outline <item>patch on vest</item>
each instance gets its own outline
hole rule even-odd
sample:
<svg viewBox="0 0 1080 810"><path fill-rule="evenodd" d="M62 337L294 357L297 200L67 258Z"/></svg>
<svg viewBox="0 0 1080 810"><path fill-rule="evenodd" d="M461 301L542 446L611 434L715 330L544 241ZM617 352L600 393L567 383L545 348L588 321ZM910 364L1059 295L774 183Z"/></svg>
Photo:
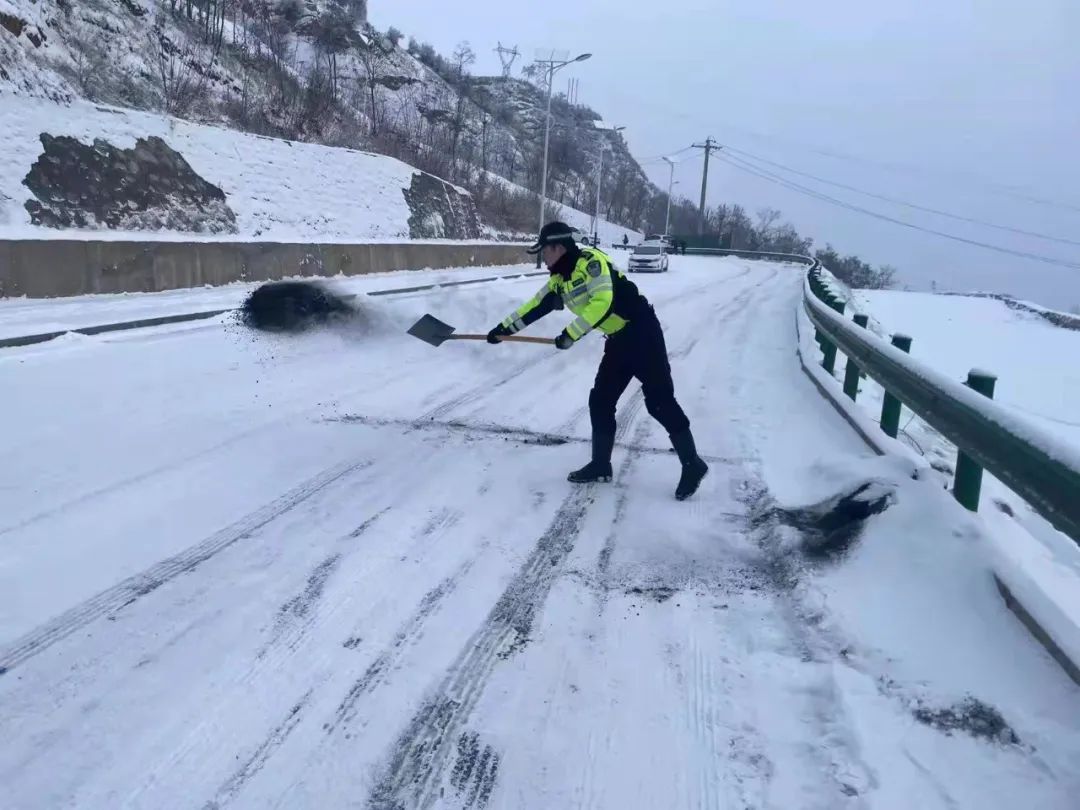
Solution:
<svg viewBox="0 0 1080 810"><path fill-rule="evenodd" d="M602 273L602 264L598 261L594 260L589 262L586 269L589 275L593 277L599 277Z"/></svg>

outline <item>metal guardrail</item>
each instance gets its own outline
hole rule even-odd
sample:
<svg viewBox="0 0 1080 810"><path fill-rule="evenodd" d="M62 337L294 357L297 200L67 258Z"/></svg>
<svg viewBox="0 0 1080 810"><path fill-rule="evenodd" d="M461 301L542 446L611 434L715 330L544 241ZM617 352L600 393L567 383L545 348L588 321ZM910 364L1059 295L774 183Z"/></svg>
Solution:
<svg viewBox="0 0 1080 810"><path fill-rule="evenodd" d="M821 278L819 264L813 263L804 282L803 305L818 334L825 368L831 372L837 349L847 355L849 381L854 371L855 391L845 384L845 392L854 400L859 372L865 372L886 390L881 427L888 432L898 419L901 402L958 447L959 456L953 494L963 505L976 511L983 467L1019 495L1054 526L1080 544L1080 454L1037 425L1020 418L990 399L994 377L984 372L973 372L965 386L911 359L906 352L911 339L895 334L892 346L865 328L865 320L854 323L843 317L843 304L832 295Z"/></svg>

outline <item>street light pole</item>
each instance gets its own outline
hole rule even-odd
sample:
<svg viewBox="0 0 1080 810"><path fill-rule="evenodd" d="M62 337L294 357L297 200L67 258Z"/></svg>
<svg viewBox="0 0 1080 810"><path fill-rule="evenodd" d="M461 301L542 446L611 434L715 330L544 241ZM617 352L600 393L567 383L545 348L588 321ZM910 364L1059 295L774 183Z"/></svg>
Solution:
<svg viewBox="0 0 1080 810"><path fill-rule="evenodd" d="M552 84L555 71L554 63L550 63L548 67L547 82L547 90L544 145L543 154L542 182L539 215L538 233L545 223L546 193L546 188L548 164L548 155L551 119Z"/></svg>
<svg viewBox="0 0 1080 810"><path fill-rule="evenodd" d="M551 120L551 107L553 79L555 72L571 63L585 61L591 57L591 53L583 53L571 60L562 61L552 60L537 60L537 64L545 64L547 68L547 89L545 129L541 191L540 200L538 233L544 224L546 204L546 191L548 160L548 154ZM538 255L538 266L540 260Z"/></svg>

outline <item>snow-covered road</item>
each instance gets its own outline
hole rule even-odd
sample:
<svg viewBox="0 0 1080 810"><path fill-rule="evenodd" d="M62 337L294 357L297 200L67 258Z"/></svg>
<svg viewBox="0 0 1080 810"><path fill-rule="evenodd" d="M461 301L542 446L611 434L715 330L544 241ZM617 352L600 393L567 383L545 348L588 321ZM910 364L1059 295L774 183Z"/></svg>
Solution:
<svg viewBox="0 0 1080 810"><path fill-rule="evenodd" d="M674 501L677 464L635 385L621 401L615 484L573 488L564 475L588 457L587 395L603 343L595 335L566 353L538 346L449 343L436 350L402 333L425 310L468 331L486 329L538 286L535 278L365 301L367 326L290 338L254 337L223 319L91 338L72 336L0 355L0 668L0 808L165 808L1071 808L1080 787L1080 692L1002 605L986 569L977 522L930 484L907 479L899 462L873 456L798 369L794 318L803 275L799 266L679 256L668 275L635 277L665 323L678 393L712 470L696 498ZM564 323L558 312L531 329L552 336Z"/></svg>

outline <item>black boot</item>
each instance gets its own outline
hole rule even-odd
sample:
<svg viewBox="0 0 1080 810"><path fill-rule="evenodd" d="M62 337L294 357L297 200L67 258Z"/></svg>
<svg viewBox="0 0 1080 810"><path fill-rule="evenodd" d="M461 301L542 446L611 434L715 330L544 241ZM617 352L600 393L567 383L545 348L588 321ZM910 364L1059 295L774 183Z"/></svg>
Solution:
<svg viewBox="0 0 1080 810"><path fill-rule="evenodd" d="M696 492L702 480L708 472L708 466L697 453L693 437L689 429L670 436L674 448L682 465L682 473L675 494L676 498L681 501L688 498Z"/></svg>
<svg viewBox="0 0 1080 810"><path fill-rule="evenodd" d="M572 472L568 476L569 481L575 483L610 482L613 476L611 457L615 439L614 434L594 434L592 441L592 460L582 468Z"/></svg>

